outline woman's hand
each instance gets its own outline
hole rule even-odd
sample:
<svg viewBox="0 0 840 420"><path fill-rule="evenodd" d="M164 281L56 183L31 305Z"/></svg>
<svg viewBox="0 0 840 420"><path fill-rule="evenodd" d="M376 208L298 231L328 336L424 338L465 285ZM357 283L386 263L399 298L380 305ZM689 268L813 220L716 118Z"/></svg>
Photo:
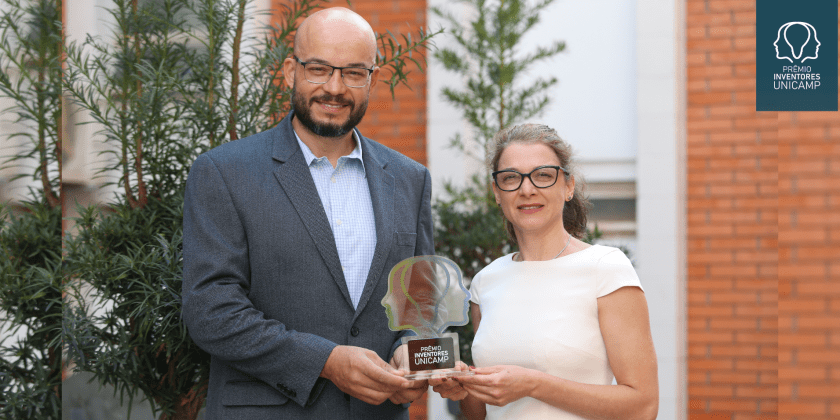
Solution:
<svg viewBox="0 0 840 420"><path fill-rule="evenodd" d="M473 368L474 376L457 377L456 379L471 396L486 404L497 406L502 406L530 395L536 386L539 372L517 366L502 365L479 368Z"/></svg>
<svg viewBox="0 0 840 420"><path fill-rule="evenodd" d="M464 399L468 394L461 384L452 377L433 378L428 379L428 384L432 387L433 391L437 392L441 397L456 401ZM470 369L464 363L459 361L456 365L455 369L459 371L466 371Z"/></svg>
<svg viewBox="0 0 840 420"><path fill-rule="evenodd" d="M438 393L442 397L455 401L459 401L467 397L468 393L461 384L452 378L442 378L438 379L429 379L428 381L434 391Z"/></svg>

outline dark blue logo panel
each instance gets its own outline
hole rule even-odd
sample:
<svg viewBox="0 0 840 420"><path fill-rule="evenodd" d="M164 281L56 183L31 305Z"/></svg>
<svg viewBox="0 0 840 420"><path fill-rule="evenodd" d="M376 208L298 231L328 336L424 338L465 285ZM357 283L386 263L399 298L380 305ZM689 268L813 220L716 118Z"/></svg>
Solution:
<svg viewBox="0 0 840 420"><path fill-rule="evenodd" d="M838 2L804 0L796 2L773 0L757 1L756 48L756 111L838 111Z"/></svg>

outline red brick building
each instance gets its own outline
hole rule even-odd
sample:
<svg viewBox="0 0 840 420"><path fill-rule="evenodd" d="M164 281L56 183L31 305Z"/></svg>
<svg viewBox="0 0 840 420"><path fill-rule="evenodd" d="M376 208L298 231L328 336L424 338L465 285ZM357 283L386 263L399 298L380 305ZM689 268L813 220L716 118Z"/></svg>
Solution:
<svg viewBox="0 0 840 420"><path fill-rule="evenodd" d="M840 115L836 112L755 112L755 1L687 1L688 252L688 407L690 419L840 419L840 210Z"/></svg>

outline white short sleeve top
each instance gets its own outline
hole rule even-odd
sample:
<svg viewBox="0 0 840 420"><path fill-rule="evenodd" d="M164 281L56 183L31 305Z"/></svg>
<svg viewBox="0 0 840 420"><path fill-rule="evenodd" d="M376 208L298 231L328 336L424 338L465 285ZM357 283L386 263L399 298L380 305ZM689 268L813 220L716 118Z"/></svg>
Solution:
<svg viewBox="0 0 840 420"><path fill-rule="evenodd" d="M473 359L476 366L515 365L537 370L562 378L583 383L609 385L614 379L609 363L598 319L597 299L623 287L642 287L630 261L621 250L609 246L594 245L578 252L548 261L512 261L512 254L501 257L476 274L470 286L471 301L479 305L481 313L481 321L472 346ZM487 406L487 419L550 419L554 420L581 419L580 417L532 398L526 397L502 407Z"/></svg>

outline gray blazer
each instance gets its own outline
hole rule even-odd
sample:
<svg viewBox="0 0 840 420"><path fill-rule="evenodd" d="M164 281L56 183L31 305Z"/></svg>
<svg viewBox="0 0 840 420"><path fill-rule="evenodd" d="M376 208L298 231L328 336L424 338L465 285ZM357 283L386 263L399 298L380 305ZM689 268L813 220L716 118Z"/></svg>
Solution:
<svg viewBox="0 0 840 420"><path fill-rule="evenodd" d="M194 341L211 355L210 375L206 419L408 419L406 408L387 401L376 407L342 393L334 384L318 376L335 345L352 345L374 350L384 361L389 361L401 333L392 332L380 301L387 291L387 277L394 264L413 255L434 255L430 201L432 184L428 170L412 160L359 134L375 218L377 242L372 263L358 307L353 309L329 222L293 131L290 112L276 127L261 133L214 148L198 157L189 172L184 203L184 253L183 318Z"/></svg>

